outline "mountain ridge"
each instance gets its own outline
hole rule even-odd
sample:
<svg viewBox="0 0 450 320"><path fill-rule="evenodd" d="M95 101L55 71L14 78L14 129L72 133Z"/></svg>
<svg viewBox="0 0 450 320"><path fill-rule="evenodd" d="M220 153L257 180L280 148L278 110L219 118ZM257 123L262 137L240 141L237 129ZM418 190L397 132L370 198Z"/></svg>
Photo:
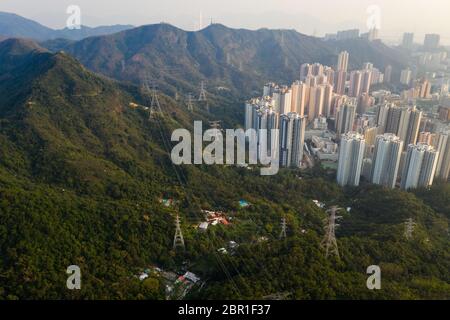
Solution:
<svg viewBox="0 0 450 320"><path fill-rule="evenodd" d="M363 63L373 58L375 66L383 70L388 64L398 66L394 73L399 73L401 68L407 64L407 60L402 53L379 42L371 42L361 39L339 43L330 43L318 38L304 35L294 30L275 30L265 29L253 30L229 28L223 25L211 25L199 31L185 31L169 24L154 24L139 27L106 36L92 37L59 48L72 54L91 70L122 81L127 81L137 84L142 80L144 71L166 88L168 94L173 94L177 86L186 91L198 90L200 81L207 81L211 89L222 86L231 88L235 93L247 97L256 91L266 82L273 81L287 84L297 79L301 64L318 62L327 65L334 66L339 52L346 49L350 54L350 68L361 68Z"/></svg>
<svg viewBox="0 0 450 320"><path fill-rule="evenodd" d="M67 28L56 30L43 25L33 20L25 18L17 14L5 12L0 12L0 36L14 38L18 37L32 39L38 41L44 41L61 38L72 40L80 40L87 37L109 34L132 28L134 26L128 25L123 25L101 26L95 27L81 26L81 29L77 29L71 30Z"/></svg>

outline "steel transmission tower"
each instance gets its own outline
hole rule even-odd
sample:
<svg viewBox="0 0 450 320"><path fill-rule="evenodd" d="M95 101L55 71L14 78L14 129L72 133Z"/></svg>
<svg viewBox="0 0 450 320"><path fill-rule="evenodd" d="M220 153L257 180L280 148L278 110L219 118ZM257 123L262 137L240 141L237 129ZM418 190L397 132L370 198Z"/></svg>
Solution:
<svg viewBox="0 0 450 320"><path fill-rule="evenodd" d="M205 102L207 102L206 91L204 85L204 80L203 82L202 80L201 85L200 93L198 101Z"/></svg>
<svg viewBox="0 0 450 320"><path fill-rule="evenodd" d="M156 83L154 81L150 82L149 78L145 76L143 83L143 89L145 93L151 97L151 100L149 108L150 108L150 118L154 118L152 117L157 113L163 114L162 111L159 101Z"/></svg>
<svg viewBox="0 0 450 320"><path fill-rule="evenodd" d="M405 231L404 236L405 234L406 239L411 240L413 236L413 232L415 228L416 224L413 220L414 219L410 218L406 220L405 225Z"/></svg>
<svg viewBox="0 0 450 320"><path fill-rule="evenodd" d="M185 249L185 245L184 240L181 229L180 220L178 213L175 220L175 223L176 229L173 244L173 249L175 250L178 248L182 248L183 250Z"/></svg>
<svg viewBox="0 0 450 320"><path fill-rule="evenodd" d="M335 254L339 260L340 257L338 247L335 234L336 227L340 226L335 222L342 217L335 214L342 209L335 206L326 211L329 215L328 219L324 219L325 227L325 236L321 244L323 248L325 248L326 253L325 254L326 258L328 258L330 254Z"/></svg>
<svg viewBox="0 0 450 320"><path fill-rule="evenodd" d="M280 240L282 239L286 239L287 235L287 224L286 219L287 218L283 217L281 223L281 231L279 236Z"/></svg>
<svg viewBox="0 0 450 320"><path fill-rule="evenodd" d="M207 94L205 87L205 84L203 80L201 83L201 87L199 96L198 101L201 102L205 103L205 107L207 112L209 112L209 105L206 94Z"/></svg>
<svg viewBox="0 0 450 320"><path fill-rule="evenodd" d="M194 108L193 103L193 98L191 93L188 94L187 103L187 107L188 111L189 111L193 112Z"/></svg>

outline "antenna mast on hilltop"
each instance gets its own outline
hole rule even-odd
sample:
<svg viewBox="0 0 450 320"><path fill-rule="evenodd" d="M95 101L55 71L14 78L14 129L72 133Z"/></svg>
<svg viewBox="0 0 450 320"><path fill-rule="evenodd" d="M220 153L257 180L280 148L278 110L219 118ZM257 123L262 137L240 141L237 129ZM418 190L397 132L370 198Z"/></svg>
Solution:
<svg viewBox="0 0 450 320"><path fill-rule="evenodd" d="M175 250L178 248L182 248L183 250L185 249L185 245L184 240L181 229L180 219L178 213L175 220L175 223L176 229L173 244L173 249Z"/></svg>
<svg viewBox="0 0 450 320"><path fill-rule="evenodd" d="M343 217L335 215L341 208L334 206L330 209L326 211L329 213L329 217L326 219L324 219L325 225L325 236L321 244L326 250L325 256L327 259L329 255L332 254L336 255L339 260L340 257L338 247L335 234L336 227L340 226L335 221Z"/></svg>

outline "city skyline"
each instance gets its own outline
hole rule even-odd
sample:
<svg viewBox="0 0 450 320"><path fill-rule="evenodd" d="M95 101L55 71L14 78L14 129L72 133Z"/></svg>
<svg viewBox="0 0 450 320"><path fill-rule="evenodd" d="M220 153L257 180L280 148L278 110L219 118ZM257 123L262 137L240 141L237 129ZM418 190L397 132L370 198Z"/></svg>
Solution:
<svg viewBox="0 0 450 320"><path fill-rule="evenodd" d="M304 34L320 36L339 30L358 28L362 32L368 31L368 24L375 13L379 18L381 39L393 43L402 43L403 32L413 32L415 43L422 43L426 33L440 33L442 44L450 45L450 32L442 33L450 27L446 14L450 9L450 3L442 0L422 1L397 1L393 3L385 0L371 1L346 1L345 6L351 6L352 10L348 12L342 9L342 3L321 0L312 2L288 0L261 2L253 0L242 2L232 0L225 4L201 0L191 1L187 7L181 6L175 1L169 0L162 6L153 1L130 0L125 8L117 1L98 1L94 4L84 0L80 0L75 3L68 1L41 0L35 1L36 5L31 7L25 0L4 0L0 5L0 11L15 13L37 21L44 25L54 28L64 28L68 16L66 12L68 6L77 5L81 8L83 25L93 26L119 24L131 24L136 26L157 23L164 21L186 30L197 30L208 25L212 21L224 24L233 28L257 29L261 28L280 29L294 29ZM401 14L407 9L408 15ZM437 7L441 10L430 10Z"/></svg>

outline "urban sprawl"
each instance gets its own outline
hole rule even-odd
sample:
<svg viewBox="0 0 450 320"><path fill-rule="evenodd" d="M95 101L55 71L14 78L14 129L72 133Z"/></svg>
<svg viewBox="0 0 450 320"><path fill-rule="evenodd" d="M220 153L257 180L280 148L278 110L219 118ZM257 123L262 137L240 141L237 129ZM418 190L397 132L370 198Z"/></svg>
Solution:
<svg viewBox="0 0 450 320"><path fill-rule="evenodd" d="M245 108L245 129L279 130L278 146L264 146L269 153L279 152L280 167L310 168L318 159L325 167L337 169L337 183L342 186L359 186L362 175L366 181L389 188L399 187L405 190L431 186L435 179L448 180L450 168L450 99L449 88L450 60L445 50L439 50L439 35L427 35L423 46L413 46L413 34L405 33L401 50L409 50L414 58L414 65L402 70L396 70L396 66L387 65L382 72L369 62L363 64L360 70L349 70L349 52L340 52L335 68L316 63L302 65L299 72L300 79L288 86L269 83L264 86L263 95L247 101Z"/></svg>

